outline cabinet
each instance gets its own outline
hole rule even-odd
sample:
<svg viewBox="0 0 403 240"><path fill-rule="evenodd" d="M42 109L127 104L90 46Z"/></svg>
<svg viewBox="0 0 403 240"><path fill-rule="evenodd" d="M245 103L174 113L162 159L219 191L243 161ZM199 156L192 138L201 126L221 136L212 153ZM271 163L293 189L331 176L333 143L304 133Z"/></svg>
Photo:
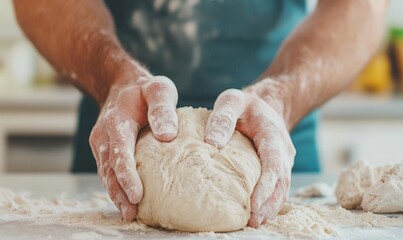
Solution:
<svg viewBox="0 0 403 240"><path fill-rule="evenodd" d="M322 119L318 133L318 140L323 169L325 173L337 172L353 162L359 160L365 160L375 164L394 163L403 161L403 99L395 97L376 97L354 96L342 95L331 101L322 108Z"/></svg>
<svg viewBox="0 0 403 240"><path fill-rule="evenodd" d="M80 93L76 90L72 88L62 87L50 87L48 88L29 88L16 91L9 90L0 92L0 172L11 171L28 171L32 170L39 171L67 171L71 161L72 139L76 127L77 117L77 108L80 98Z"/></svg>

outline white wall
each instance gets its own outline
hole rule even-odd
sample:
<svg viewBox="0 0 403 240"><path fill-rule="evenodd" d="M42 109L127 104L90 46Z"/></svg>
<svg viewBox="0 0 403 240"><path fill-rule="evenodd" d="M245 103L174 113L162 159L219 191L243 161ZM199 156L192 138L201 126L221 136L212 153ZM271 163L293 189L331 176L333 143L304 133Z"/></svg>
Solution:
<svg viewBox="0 0 403 240"><path fill-rule="evenodd" d="M401 0L390 0L389 3L389 8L387 14L387 22L389 26L398 26L403 28L403 1Z"/></svg>
<svg viewBox="0 0 403 240"><path fill-rule="evenodd" d="M13 7L12 0L0 0L0 41L2 40L1 38L7 37L8 39L11 35L13 37L17 36L21 36L21 33L18 27L18 25L15 19Z"/></svg>

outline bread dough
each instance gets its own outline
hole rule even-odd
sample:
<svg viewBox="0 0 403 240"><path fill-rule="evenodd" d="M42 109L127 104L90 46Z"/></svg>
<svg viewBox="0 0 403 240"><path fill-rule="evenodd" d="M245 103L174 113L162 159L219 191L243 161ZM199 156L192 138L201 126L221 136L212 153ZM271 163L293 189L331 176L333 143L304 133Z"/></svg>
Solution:
<svg viewBox="0 0 403 240"><path fill-rule="evenodd" d="M359 161L346 169L340 175L336 189L336 196L338 201L343 208L349 209L353 209L360 208L363 193L369 188L377 182L382 176L384 172L382 168L375 168L371 165L363 161Z"/></svg>
<svg viewBox="0 0 403 240"><path fill-rule="evenodd" d="M366 211L381 213L390 213L403 212L403 164L397 164L385 172L380 181L375 184L366 191L365 191L363 195L361 204L362 208Z"/></svg>
<svg viewBox="0 0 403 240"><path fill-rule="evenodd" d="M236 130L228 144L220 150L204 142L205 127L210 111L201 108L197 109L186 107L177 110L179 122L179 134L173 141L164 143L155 139L149 127L141 132L136 147L135 156L137 163L137 168L144 187L143 197L138 207L138 218L147 225L192 232L208 231L227 232L241 229L246 226L250 215L250 196L260 176L260 162L253 145L249 139Z"/></svg>
<svg viewBox="0 0 403 240"><path fill-rule="evenodd" d="M341 206L347 209L362 209L377 213L390 213L403 211L403 162L392 166L390 165L376 167L360 160L342 172L339 178L336 190L336 197Z"/></svg>

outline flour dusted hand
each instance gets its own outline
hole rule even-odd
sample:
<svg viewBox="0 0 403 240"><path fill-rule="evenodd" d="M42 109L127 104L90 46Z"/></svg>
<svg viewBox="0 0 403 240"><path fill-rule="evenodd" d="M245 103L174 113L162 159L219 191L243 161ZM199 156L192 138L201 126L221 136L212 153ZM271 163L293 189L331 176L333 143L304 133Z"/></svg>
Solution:
<svg viewBox="0 0 403 240"><path fill-rule="evenodd" d="M257 227L268 219L274 217L287 199L290 187L291 171L293 165L296 152L287 129L284 121L274 109L256 94L253 90L247 89L243 91L231 89L222 93L215 102L214 109L210 115L208 121L205 134L205 141L210 144L219 148L227 144L235 129L239 131L252 140L254 144L261 162L261 173L260 178L251 196L251 216L248 224L253 227Z"/></svg>
<svg viewBox="0 0 403 240"><path fill-rule="evenodd" d="M111 198L126 220L132 220L136 217L137 211L137 205L141 200L143 193L143 187L139 176L136 170L136 162L134 157L135 145L139 130L149 124L155 137L161 141L170 141L176 137L178 130L178 119L175 111L178 98L176 87L170 79L162 76L150 76L148 77L142 77L136 81L113 87L102 109L96 124L93 129L90 136L90 142L91 148L97 163L98 174L104 186L107 190Z"/></svg>

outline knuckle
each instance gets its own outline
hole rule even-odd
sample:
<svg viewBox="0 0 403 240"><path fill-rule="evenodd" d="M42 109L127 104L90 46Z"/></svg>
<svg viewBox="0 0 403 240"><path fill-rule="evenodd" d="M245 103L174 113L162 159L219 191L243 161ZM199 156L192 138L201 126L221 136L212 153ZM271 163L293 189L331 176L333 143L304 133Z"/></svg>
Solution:
<svg viewBox="0 0 403 240"><path fill-rule="evenodd" d="M295 157L297 152L296 149L292 143L288 144L288 151L291 157Z"/></svg>
<svg viewBox="0 0 403 240"><path fill-rule="evenodd" d="M116 203L117 203L118 198L119 200L118 194L119 196L119 191L115 189L109 189L109 193L112 200Z"/></svg>
<svg viewBox="0 0 403 240"><path fill-rule="evenodd" d="M109 177L108 172L112 171L111 170L108 164L104 165L101 165L101 170L100 168L101 174L101 176L105 178L104 181L106 186L109 186L109 182L110 176Z"/></svg>
<svg viewBox="0 0 403 240"><path fill-rule="evenodd" d="M292 144L290 149L289 156L289 161L288 161L284 164L286 168L286 171L291 171L291 170L294 165L295 158L296 154L296 150L294 146Z"/></svg>
<svg viewBox="0 0 403 240"><path fill-rule="evenodd" d="M172 115L169 113L173 112L173 107L171 105L164 103L156 105L151 109L150 110L150 115L157 117L165 115L168 116Z"/></svg>
<svg viewBox="0 0 403 240"><path fill-rule="evenodd" d="M106 178L106 182L108 187L111 182L108 180L113 179L113 174L114 174L112 169L109 163L109 161L103 161L105 162L100 164L101 168L102 176L105 176Z"/></svg>
<svg viewBox="0 0 403 240"><path fill-rule="evenodd" d="M148 91L152 91L171 90L176 90L174 83L168 78L164 76L155 76L152 81L148 83L147 88Z"/></svg>
<svg viewBox="0 0 403 240"><path fill-rule="evenodd" d="M95 159L98 161L99 161L101 166L105 164L104 163L108 158L110 153L108 147L104 146L106 145L101 145L99 148L99 159Z"/></svg>
<svg viewBox="0 0 403 240"><path fill-rule="evenodd" d="M105 179L104 178L107 188L108 192L111 192L114 188L113 189L113 184L112 180L113 178L113 174L112 170L107 167L105 167L102 169L104 173L103 176Z"/></svg>
<svg viewBox="0 0 403 240"><path fill-rule="evenodd" d="M211 124L215 126L218 125L223 127L224 126L230 126L234 124L235 124L235 120L233 114L232 114L228 112L219 112L221 113L217 113L211 116Z"/></svg>
<svg viewBox="0 0 403 240"><path fill-rule="evenodd" d="M150 91L159 91L163 89L166 89L168 87L166 82L160 81L154 81L149 84L148 89Z"/></svg>
<svg viewBox="0 0 403 240"><path fill-rule="evenodd" d="M105 117L106 122L108 125L109 126L115 126L118 120L117 114L111 114Z"/></svg>
<svg viewBox="0 0 403 240"><path fill-rule="evenodd" d="M280 186L279 186L281 190L280 194L283 195L285 195L287 191L288 187L288 185L286 181L283 180L285 179L283 179L280 184Z"/></svg>
<svg viewBox="0 0 403 240"><path fill-rule="evenodd" d="M231 109L232 111L236 111L244 108L240 106L243 106L244 100L244 93L241 91L237 89L228 89L219 95L218 100L218 104L222 106L227 106L231 104ZM234 105L235 107L235 108L233 107Z"/></svg>
<svg viewBox="0 0 403 240"><path fill-rule="evenodd" d="M101 134L101 128L97 125L95 125L92 129L91 133L90 134L89 140L90 144L96 144L97 140L100 138Z"/></svg>
<svg viewBox="0 0 403 240"><path fill-rule="evenodd" d="M270 172L275 175L278 176L281 174L281 169L280 165L276 164L271 164L270 168Z"/></svg>
<svg viewBox="0 0 403 240"><path fill-rule="evenodd" d="M297 148L296 150L294 146L291 146L290 149L290 154L292 157L296 157L294 156L297 155Z"/></svg>
<svg viewBox="0 0 403 240"><path fill-rule="evenodd" d="M229 89L225 90L222 94L223 96L227 96L233 98L243 98L244 94L241 90L235 89Z"/></svg>
<svg viewBox="0 0 403 240"><path fill-rule="evenodd" d="M121 171L125 170L126 166L124 159L120 156L116 156L115 154L114 159L116 159L114 163L114 167L113 167L115 171L119 173Z"/></svg>

